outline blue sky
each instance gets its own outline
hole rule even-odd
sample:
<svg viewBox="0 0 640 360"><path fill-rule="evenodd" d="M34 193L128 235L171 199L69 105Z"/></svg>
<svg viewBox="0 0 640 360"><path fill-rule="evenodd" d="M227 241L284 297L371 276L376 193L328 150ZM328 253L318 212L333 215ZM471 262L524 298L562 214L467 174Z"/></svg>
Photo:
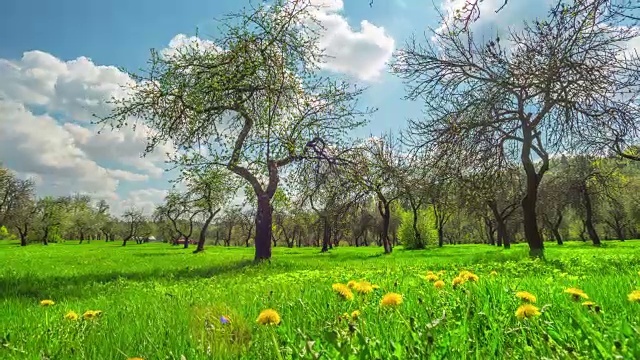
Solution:
<svg viewBox="0 0 640 360"><path fill-rule="evenodd" d="M164 49L177 34L193 36L198 27L200 36L205 39L216 32L214 19L248 4L248 0L193 0L182 2L163 0L114 0L106 1L84 0L7 0L0 15L0 161L23 176L30 176L37 180L39 193L56 195L77 191L89 192L108 199L114 208L136 205L149 209L162 198L168 186L166 175L157 174L163 158L136 159L141 150L142 135L97 135L88 120L86 107L99 107L124 75L100 66L114 66L134 70L144 66L151 48ZM351 59L336 59L335 69L337 74L347 76L370 88L362 98L362 103L379 109L368 126L358 131L357 136L377 135L386 130L403 128L407 118L420 116L420 105L402 100L404 93L403 85L382 66L371 65L378 61L383 61L413 33L421 34L428 26L438 27L439 19L433 5L443 9L445 16L464 1L376 0L372 8L367 0L313 0L336 4L338 8L326 14L327 24L342 24L345 20L351 28L339 30L349 34L349 42L330 46L360 46L373 55L369 58L366 53L355 54ZM535 2L521 2L498 16L489 11L483 21L483 30L491 29L508 19L535 8ZM502 0L485 0L482 7L491 8Z"/></svg>

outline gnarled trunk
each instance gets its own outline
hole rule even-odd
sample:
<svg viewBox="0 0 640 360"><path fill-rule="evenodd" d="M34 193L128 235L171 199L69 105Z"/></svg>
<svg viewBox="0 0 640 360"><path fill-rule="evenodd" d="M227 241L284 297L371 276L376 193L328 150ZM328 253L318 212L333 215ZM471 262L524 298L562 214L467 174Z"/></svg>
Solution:
<svg viewBox="0 0 640 360"><path fill-rule="evenodd" d="M271 198L268 194L264 193L257 196L258 200L257 209L255 220L256 231L255 242L255 261L269 260L271 256L272 220L272 208L270 202Z"/></svg>
<svg viewBox="0 0 640 360"><path fill-rule="evenodd" d="M583 198L585 209L585 219L584 224L588 234L593 243L594 246L600 246L601 241L595 229L593 222L593 210L590 196L588 190L586 189L586 185L584 185L582 191Z"/></svg>
<svg viewBox="0 0 640 360"><path fill-rule="evenodd" d="M205 221L201 230L198 243L196 250L194 250L194 253L196 253L204 251L204 244L206 240L206 234L209 226L211 222L215 216L220 210L220 209L215 210L217 211L210 211L213 209L209 209L209 215Z"/></svg>

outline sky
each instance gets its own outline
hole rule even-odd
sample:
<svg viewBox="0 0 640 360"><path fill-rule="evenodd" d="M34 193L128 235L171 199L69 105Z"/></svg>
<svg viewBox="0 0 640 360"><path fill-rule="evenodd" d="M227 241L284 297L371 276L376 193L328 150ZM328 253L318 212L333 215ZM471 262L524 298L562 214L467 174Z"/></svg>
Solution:
<svg viewBox="0 0 640 360"><path fill-rule="evenodd" d="M166 0L57 0L4 0L0 17L0 162L23 178L32 178L36 183L38 196L56 196L79 192L107 200L116 214L133 205L149 212L166 196L172 174L165 172L165 153L172 149L163 147L144 157L145 129L102 130L91 124L92 114L106 114L109 110L106 100L122 92L121 86L130 80L122 69L133 71L144 68L151 48L160 50L175 47L186 41L193 41L196 34L204 40L216 34L216 19L249 4L249 0L191 0L182 2ZM369 0L311 0L325 5L319 17L327 30L320 39L322 47L333 57L325 66L326 70L368 87L361 100L364 105L378 108L369 124L356 132L357 136L378 135L385 131L402 129L407 119L421 116L421 104L403 100L404 88L401 81L388 72L388 65L394 51L400 49L412 34L422 37L425 30L440 26L440 14L448 19L466 0L377 0L369 7ZM511 4L498 14L493 11L501 6L502 0L485 0L481 5L481 19L472 26L477 33L488 36L505 30L523 19L543 15L548 0L511 0Z"/></svg>

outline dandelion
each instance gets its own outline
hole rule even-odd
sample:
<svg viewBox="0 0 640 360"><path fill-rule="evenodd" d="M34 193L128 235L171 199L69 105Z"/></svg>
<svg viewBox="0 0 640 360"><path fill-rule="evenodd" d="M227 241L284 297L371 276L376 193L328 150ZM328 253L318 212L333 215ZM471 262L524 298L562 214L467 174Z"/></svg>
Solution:
<svg viewBox="0 0 640 360"><path fill-rule="evenodd" d="M515 314L518 319L532 318L533 317L538 316L541 314L538 308L535 306L531 304L523 304L516 310Z"/></svg>
<svg viewBox="0 0 640 360"><path fill-rule="evenodd" d="M458 276L453 279L452 282L453 287L455 287L464 284L465 280L463 277Z"/></svg>
<svg viewBox="0 0 640 360"><path fill-rule="evenodd" d="M229 317L222 315L224 316L220 316L220 322L223 324L227 324L231 322L229 318Z"/></svg>
<svg viewBox="0 0 640 360"><path fill-rule="evenodd" d="M571 295L573 300L575 301L579 301L582 299L589 299L589 298L585 292L579 289L575 288L568 288L563 291Z"/></svg>
<svg viewBox="0 0 640 360"><path fill-rule="evenodd" d="M360 317L361 313L359 310L356 310L351 313L351 318L355 320L356 320Z"/></svg>
<svg viewBox="0 0 640 360"><path fill-rule="evenodd" d="M634 302L640 302L640 290L635 290L628 294L628 300Z"/></svg>
<svg viewBox="0 0 640 360"><path fill-rule="evenodd" d="M145 360L142 358L138 357L135 357L131 358L126 359L128 360Z"/></svg>
<svg viewBox="0 0 640 360"><path fill-rule="evenodd" d="M388 293L383 296L383 297L380 303L381 307L392 307L400 305L403 301L402 295L395 293Z"/></svg>
<svg viewBox="0 0 640 360"><path fill-rule="evenodd" d="M102 314L102 311L98 310L89 310L83 313L83 318L86 320L92 320L96 318Z"/></svg>
<svg viewBox="0 0 640 360"><path fill-rule="evenodd" d="M368 294L372 292L373 291L373 287L369 282L363 281L362 282L358 282L353 286L353 290L359 293L364 294Z"/></svg>
<svg viewBox="0 0 640 360"><path fill-rule="evenodd" d="M524 291L519 291L517 292L516 292L515 296L525 302L531 303L535 303L537 299L535 298L537 297L528 292Z"/></svg>
<svg viewBox="0 0 640 360"><path fill-rule="evenodd" d="M348 286L340 283L337 283L332 285L333 290L339 294L343 299L348 300L353 300L353 294L351 290Z"/></svg>
<svg viewBox="0 0 640 360"><path fill-rule="evenodd" d="M426 280L430 282L436 281L438 280L438 276L434 274L427 274L425 277Z"/></svg>
<svg viewBox="0 0 640 360"><path fill-rule="evenodd" d="M354 280L350 280L349 282L348 280L347 287L351 288L355 288L353 287L358 283Z"/></svg>
<svg viewBox="0 0 640 360"><path fill-rule="evenodd" d="M41 300L40 303L41 306L51 306L55 304L54 300L46 299L45 300Z"/></svg>
<svg viewBox="0 0 640 360"><path fill-rule="evenodd" d="M274 310L272 309L266 309L261 312L258 317L256 321L258 324L265 325L278 325L281 321L280 315Z"/></svg>
<svg viewBox="0 0 640 360"><path fill-rule="evenodd" d="M76 312L72 311L69 311L68 313L64 315L64 318L68 320L75 321L79 318L79 316Z"/></svg>
<svg viewBox="0 0 640 360"><path fill-rule="evenodd" d="M439 281L434 282L434 287L438 288L439 289L444 287L445 286L445 282L441 280L437 280Z"/></svg>
<svg viewBox="0 0 640 360"><path fill-rule="evenodd" d="M593 303L595 302L590 301L586 301L581 304L581 305L587 307L589 309L590 309L597 304Z"/></svg>
<svg viewBox="0 0 640 360"><path fill-rule="evenodd" d="M499 274L494 270L492 271L491 271L489 275L492 276L496 276Z"/></svg>
<svg viewBox="0 0 640 360"><path fill-rule="evenodd" d="M467 272L463 275L461 275L464 279L468 281L475 282L479 280L479 278L477 275L470 272Z"/></svg>

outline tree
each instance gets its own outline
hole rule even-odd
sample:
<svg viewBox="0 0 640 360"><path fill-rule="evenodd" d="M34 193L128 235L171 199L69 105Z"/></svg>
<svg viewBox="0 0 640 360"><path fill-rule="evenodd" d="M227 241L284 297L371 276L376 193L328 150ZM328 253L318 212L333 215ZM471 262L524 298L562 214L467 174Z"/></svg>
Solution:
<svg viewBox="0 0 640 360"><path fill-rule="evenodd" d="M204 244L206 240L207 231L211 222L229 200L236 193L238 186L227 170L215 168L195 168L191 170L186 170L183 174L188 190L186 202L189 207L195 210L195 214L203 214L204 218L203 224L200 231L198 244L195 253L204 251Z"/></svg>
<svg viewBox="0 0 640 360"><path fill-rule="evenodd" d="M435 41L422 45L412 39L395 56L393 71L406 81L408 90L407 99L422 99L426 107L425 118L410 122L413 146L454 168L470 170L480 168L498 171L519 161L525 172L526 191L521 203L525 236L532 256L543 256L543 242L539 231L536 206L539 186L549 167L549 152L592 150L602 150L602 134L610 134L621 129L638 129L640 87L635 80L640 72L640 61L637 54L630 54L620 45L638 37L638 28L622 26L625 20L623 15L605 10L610 4L608 0L582 1L576 0L567 4L560 2L550 11L547 19L524 24L524 30L510 31L506 42L497 37L485 43L476 42L470 32L458 32L448 28L441 32L432 32Z"/></svg>
<svg viewBox="0 0 640 360"><path fill-rule="evenodd" d="M172 241L175 246L180 238L184 240L184 249L188 248L189 242L194 230L194 222L197 216L202 214L203 210L195 207L194 202L193 193L188 192L182 193L175 191L171 191L165 198L165 203L156 207L156 212L162 217L169 220L173 229L177 235Z"/></svg>
<svg viewBox="0 0 640 360"><path fill-rule="evenodd" d="M147 151L152 151L158 144L170 141L179 151L174 161L188 167L215 166L226 167L250 185L257 198L255 245L255 261L271 258L272 213L271 201L279 185L281 170L294 162L310 158L330 159L331 155L326 150L328 144L339 142L346 132L364 123L362 117L371 111L359 110L355 101L363 90L317 72L326 58L317 44L319 26L314 17L318 9L307 0L277 0L272 3L259 5L227 17L219 37L212 39L216 46L206 46L190 43L170 54L152 51L149 69L141 74L129 73L136 82L127 89L131 96L113 99L114 109L112 114L97 121L118 128L126 125L132 118L150 128Z"/></svg>
<svg viewBox="0 0 640 360"><path fill-rule="evenodd" d="M39 226L39 230L41 233L41 240L44 245L48 245L49 237L51 231L60 228L68 218L67 215L67 209L70 203L69 198L65 197L56 198L48 196L38 200L36 204L36 211L37 223Z"/></svg>
<svg viewBox="0 0 640 360"><path fill-rule="evenodd" d="M7 202L6 208L7 214L7 223L17 230L20 237L20 242L21 246L26 246L28 237L30 233L36 211L37 211L34 200L34 183L30 180L14 179L10 185L11 189L9 190L11 194Z"/></svg>
<svg viewBox="0 0 640 360"><path fill-rule="evenodd" d="M125 226L123 236L123 242L122 246L126 246L127 242L131 239L136 239L139 237L148 236L150 233L148 226L147 226L145 217L141 209L132 208L126 209L122 216L122 218Z"/></svg>
<svg viewBox="0 0 640 360"><path fill-rule="evenodd" d="M346 167L353 181L365 191L374 195L377 201L378 211L382 218L382 244L387 254L392 252L392 246L389 236L389 230L391 219L391 205L403 195L395 179L399 178L398 173L402 167L403 158L399 152L399 145L389 133L380 138L370 138L363 144L351 150L351 165Z"/></svg>

